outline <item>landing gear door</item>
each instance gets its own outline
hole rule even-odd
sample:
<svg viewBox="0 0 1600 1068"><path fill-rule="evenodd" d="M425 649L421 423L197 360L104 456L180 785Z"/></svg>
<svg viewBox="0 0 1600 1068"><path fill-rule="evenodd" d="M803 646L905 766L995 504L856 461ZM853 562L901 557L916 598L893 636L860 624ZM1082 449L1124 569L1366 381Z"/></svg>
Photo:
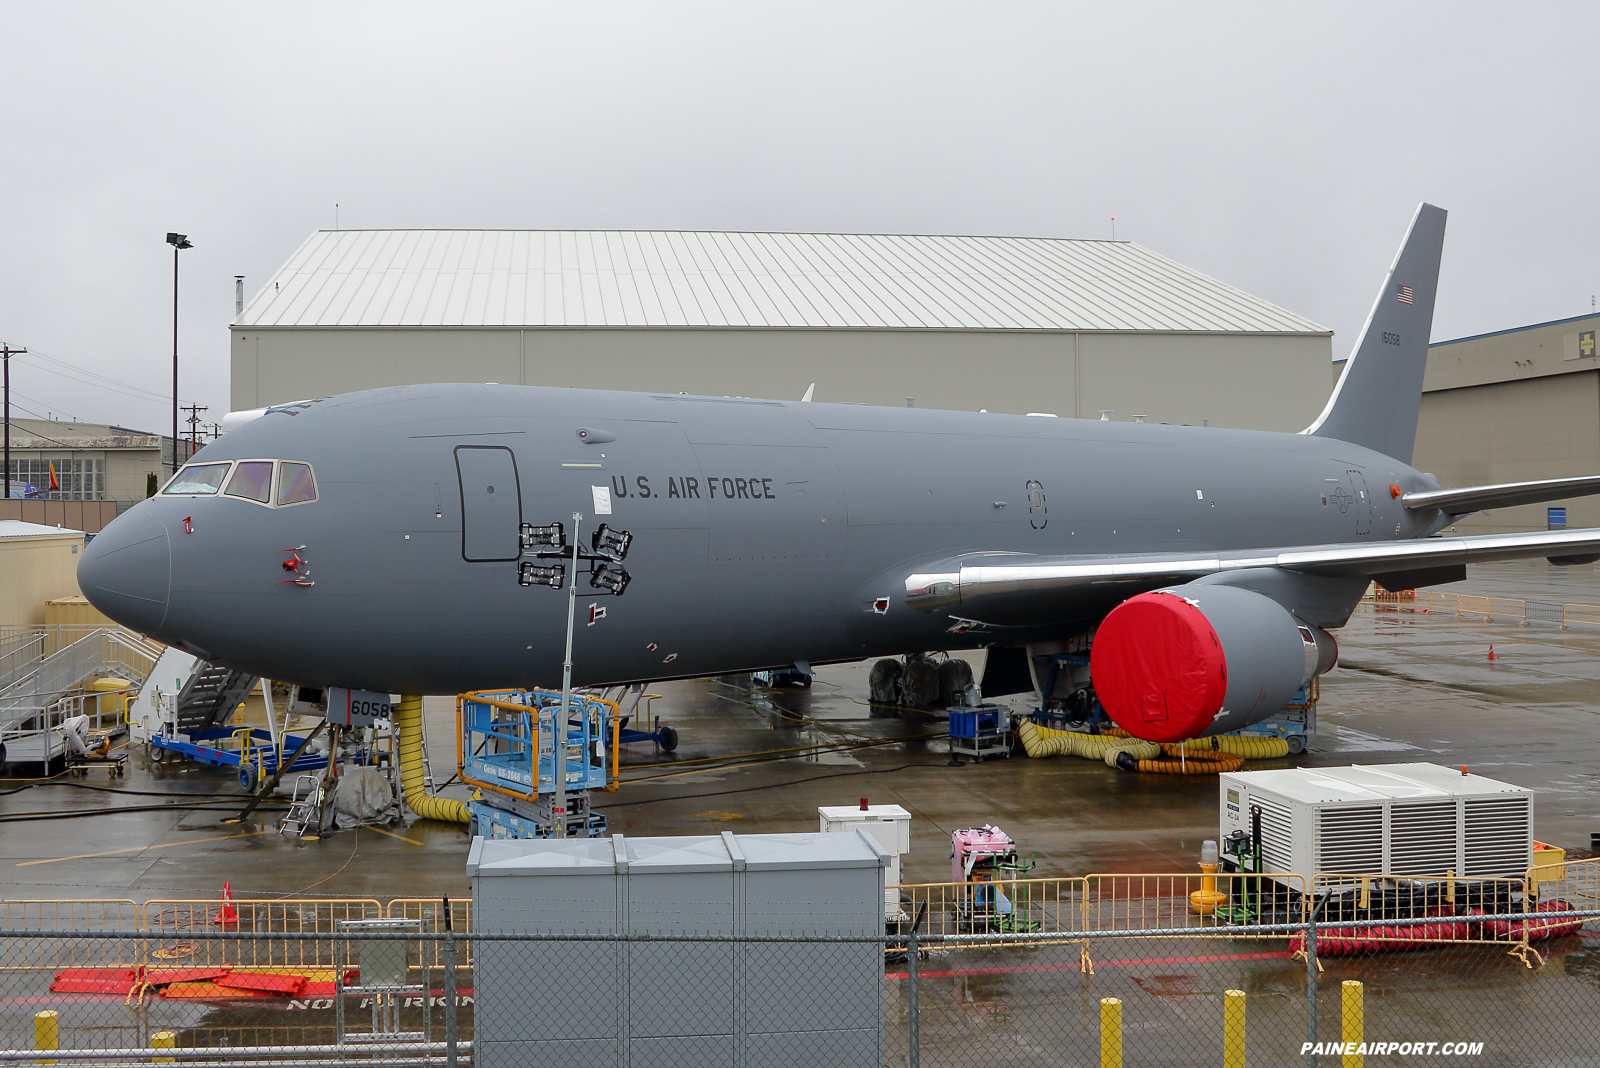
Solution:
<svg viewBox="0 0 1600 1068"><path fill-rule="evenodd" d="M1363 472L1357 469L1349 469L1347 473L1351 492L1354 498L1356 528L1355 533L1359 536L1366 536L1370 531L1372 512L1372 504Z"/></svg>
<svg viewBox="0 0 1600 1068"><path fill-rule="evenodd" d="M455 449L462 505L462 555L466 561L516 561L520 555L520 491L514 456L510 449L498 446L462 445Z"/></svg>

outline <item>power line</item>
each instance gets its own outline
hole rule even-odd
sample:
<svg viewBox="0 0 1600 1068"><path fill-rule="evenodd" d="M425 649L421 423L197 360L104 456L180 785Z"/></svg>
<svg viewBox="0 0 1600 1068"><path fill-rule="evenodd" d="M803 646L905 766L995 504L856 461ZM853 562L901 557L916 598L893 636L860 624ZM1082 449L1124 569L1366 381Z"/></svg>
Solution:
<svg viewBox="0 0 1600 1068"><path fill-rule="evenodd" d="M73 381L79 384L86 385L132 396L136 399L167 400L166 396L138 387L102 381L96 381L92 378L86 378L60 370L35 363L34 369ZM72 366L71 371L80 370Z"/></svg>

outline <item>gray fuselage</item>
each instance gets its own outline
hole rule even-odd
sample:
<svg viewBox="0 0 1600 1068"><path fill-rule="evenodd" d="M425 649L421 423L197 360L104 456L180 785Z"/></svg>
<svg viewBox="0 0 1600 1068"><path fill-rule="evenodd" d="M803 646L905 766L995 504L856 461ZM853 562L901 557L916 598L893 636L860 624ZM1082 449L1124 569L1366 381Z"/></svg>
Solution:
<svg viewBox="0 0 1600 1068"><path fill-rule="evenodd" d="M574 683L599 684L694 676L1002 642L1011 645L1082 635L1129 593L1108 588L1065 593L1043 619L984 638L951 634L953 614L906 608L904 578L921 563L969 552L1075 555L1212 551L1418 537L1424 524L1390 494L1438 488L1435 480L1388 456L1328 438L1236 430L924 410L491 385L431 385L363 391L268 415L229 433L195 458L303 460L315 469L317 500L280 508L228 496L155 496L117 519L91 543L79 573L86 593L117 620L159 639L277 680L437 695L493 686L559 685L567 594L517 582L517 523L567 525L581 512L583 545L599 521L634 534L624 596L603 596L580 576ZM288 550L298 547L307 586L283 569ZM613 513L596 517L595 486L608 488ZM590 604L608 611L589 626Z"/></svg>

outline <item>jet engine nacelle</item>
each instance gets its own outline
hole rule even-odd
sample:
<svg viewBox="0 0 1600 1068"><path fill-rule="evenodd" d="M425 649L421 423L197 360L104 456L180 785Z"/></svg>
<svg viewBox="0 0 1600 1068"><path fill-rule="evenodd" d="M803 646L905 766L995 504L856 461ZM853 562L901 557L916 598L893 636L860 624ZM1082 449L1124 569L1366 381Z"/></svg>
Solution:
<svg viewBox="0 0 1600 1068"><path fill-rule="evenodd" d="M1112 720L1132 735L1153 742L1171 742L1236 730L1277 714L1307 681L1335 666L1338 648L1331 634L1298 621L1282 605L1256 592L1224 585L1193 583L1132 597L1110 612L1097 631L1091 649L1091 676L1098 699Z"/></svg>

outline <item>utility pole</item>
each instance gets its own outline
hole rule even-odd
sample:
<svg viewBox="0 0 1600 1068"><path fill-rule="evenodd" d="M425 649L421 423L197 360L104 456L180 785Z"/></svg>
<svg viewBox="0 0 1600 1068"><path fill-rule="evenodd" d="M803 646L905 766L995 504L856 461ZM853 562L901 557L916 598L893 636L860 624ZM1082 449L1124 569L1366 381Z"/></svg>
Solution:
<svg viewBox="0 0 1600 1068"><path fill-rule="evenodd" d="M10 394L9 361L11 356L26 353L26 348L11 350L7 344L0 343L0 359L3 359L4 371L4 459L5 499L11 499L11 443Z"/></svg>
<svg viewBox="0 0 1600 1068"><path fill-rule="evenodd" d="M190 440L191 448L189 454L190 459L199 449L199 435L201 423L198 412L208 410L207 406L192 405L183 406L183 410L191 413L186 421L190 427Z"/></svg>

